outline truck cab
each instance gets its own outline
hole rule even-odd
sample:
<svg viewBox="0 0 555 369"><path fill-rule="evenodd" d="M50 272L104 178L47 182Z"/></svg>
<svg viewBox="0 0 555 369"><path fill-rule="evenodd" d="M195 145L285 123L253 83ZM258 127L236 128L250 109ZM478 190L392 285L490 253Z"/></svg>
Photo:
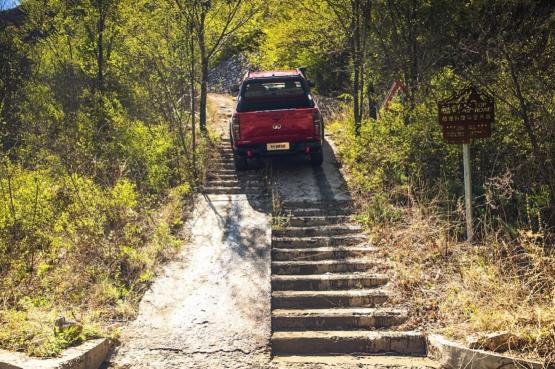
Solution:
<svg viewBox="0 0 555 369"><path fill-rule="evenodd" d="M288 155L304 155L308 156L312 165L320 166L323 161L323 150L324 128L322 116L316 103L310 93L310 84L300 69L283 71L268 71L248 72L242 81L239 88L236 107L231 119L230 126L231 141L236 169L243 170L248 168L248 159Z"/></svg>

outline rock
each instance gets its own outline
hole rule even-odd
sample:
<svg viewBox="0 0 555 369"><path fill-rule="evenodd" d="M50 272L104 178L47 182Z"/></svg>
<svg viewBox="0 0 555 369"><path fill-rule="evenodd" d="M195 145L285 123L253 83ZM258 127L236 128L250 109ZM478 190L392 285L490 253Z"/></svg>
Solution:
<svg viewBox="0 0 555 369"><path fill-rule="evenodd" d="M230 93L234 88L238 86L247 71L249 70L250 64L247 59L242 53L231 57L230 58L219 63L210 71L208 78L209 89L211 92L222 93Z"/></svg>
<svg viewBox="0 0 555 369"><path fill-rule="evenodd" d="M467 341L469 348L474 349L479 349L492 351L497 352L503 352L515 347L518 341L517 337L509 332L492 332L488 333L480 333L467 337Z"/></svg>
<svg viewBox="0 0 555 369"><path fill-rule="evenodd" d="M78 335L81 333L82 329L83 328L81 324L75 321L66 319L63 315L54 321L54 333L57 335L62 332L67 331L71 329L73 329L73 334Z"/></svg>
<svg viewBox="0 0 555 369"><path fill-rule="evenodd" d="M108 325L107 329L110 331L114 331L122 329L124 326L125 325L121 322L115 322Z"/></svg>

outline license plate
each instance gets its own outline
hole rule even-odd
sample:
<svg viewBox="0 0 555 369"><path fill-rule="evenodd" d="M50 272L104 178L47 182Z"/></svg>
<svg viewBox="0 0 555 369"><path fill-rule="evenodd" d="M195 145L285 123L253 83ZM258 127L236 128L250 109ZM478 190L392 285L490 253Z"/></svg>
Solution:
<svg viewBox="0 0 555 369"><path fill-rule="evenodd" d="M285 150L289 150L290 147L289 142L284 142L286 143L268 143L267 146L267 150L270 151Z"/></svg>

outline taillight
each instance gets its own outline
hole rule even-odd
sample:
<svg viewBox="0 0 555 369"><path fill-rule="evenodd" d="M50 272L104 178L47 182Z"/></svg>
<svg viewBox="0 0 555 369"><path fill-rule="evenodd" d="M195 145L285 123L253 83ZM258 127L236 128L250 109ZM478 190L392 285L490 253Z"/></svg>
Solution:
<svg viewBox="0 0 555 369"><path fill-rule="evenodd" d="M235 114L232 118L232 132L234 139L238 140L239 138L240 140L240 123L239 116Z"/></svg>
<svg viewBox="0 0 555 369"><path fill-rule="evenodd" d="M315 110L313 114L313 118L314 134L316 136L320 136L321 132L322 122L322 117L319 111L317 110Z"/></svg>

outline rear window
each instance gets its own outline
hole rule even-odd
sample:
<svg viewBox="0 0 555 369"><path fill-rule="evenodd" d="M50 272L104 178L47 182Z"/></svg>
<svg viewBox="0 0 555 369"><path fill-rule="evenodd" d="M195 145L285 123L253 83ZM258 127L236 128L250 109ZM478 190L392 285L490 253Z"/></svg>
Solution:
<svg viewBox="0 0 555 369"><path fill-rule="evenodd" d="M301 80L296 78L280 79L272 79L250 80L245 82L237 108L239 112L303 108L310 108L315 105L304 88Z"/></svg>
<svg viewBox="0 0 555 369"><path fill-rule="evenodd" d="M248 98L281 97L294 97L303 96L305 92L300 81L296 80L283 80L281 81L255 81L247 82L245 88L244 97L248 99Z"/></svg>

